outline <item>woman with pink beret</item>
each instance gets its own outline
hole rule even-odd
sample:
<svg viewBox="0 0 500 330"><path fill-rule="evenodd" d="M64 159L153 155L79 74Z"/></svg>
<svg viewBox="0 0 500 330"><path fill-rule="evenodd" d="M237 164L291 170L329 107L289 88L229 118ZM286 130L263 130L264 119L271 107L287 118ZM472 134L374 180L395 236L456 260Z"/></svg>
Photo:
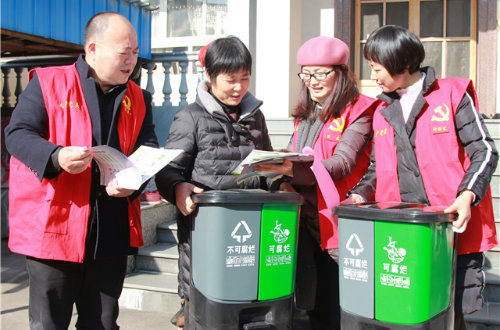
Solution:
<svg viewBox="0 0 500 330"><path fill-rule="evenodd" d="M326 329L340 329L340 316L338 278L338 240L337 221L328 206L331 191L336 189L342 202L349 190L353 188L367 170L370 159L372 131L371 127L373 112L378 102L360 93L354 73L348 67L349 47L340 39L321 36L310 39L301 46L297 54L297 61L300 66L298 77L303 81L294 115L294 132L287 149L291 152L303 152L305 147L312 149L318 161L326 170L327 180L318 180L310 168L310 164L286 161L282 165L270 164L260 166L259 170L285 174L293 188L304 196L305 202L301 210L296 281L296 307L300 310L305 310L309 316L311 328L315 330ZM330 181L332 189L324 190L324 181Z"/></svg>

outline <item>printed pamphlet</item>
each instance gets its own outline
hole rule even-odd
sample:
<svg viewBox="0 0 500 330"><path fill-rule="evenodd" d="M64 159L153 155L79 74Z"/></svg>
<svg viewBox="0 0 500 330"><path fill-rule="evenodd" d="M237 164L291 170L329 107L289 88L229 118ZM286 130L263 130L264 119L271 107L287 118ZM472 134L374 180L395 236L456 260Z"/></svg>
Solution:
<svg viewBox="0 0 500 330"><path fill-rule="evenodd" d="M101 176L101 185L107 185L111 180L116 179L119 187L136 190L144 183L180 154L184 150L178 149L171 149L155 148L147 146L140 146L131 156L127 157L117 149L104 145L92 147L91 150L94 158L100 170Z"/></svg>
<svg viewBox="0 0 500 330"><path fill-rule="evenodd" d="M284 152L273 151L253 150L239 165L232 173L238 175L244 175L254 171L253 168L256 165L266 163L282 163L284 159L288 159L294 162L313 162L314 156L302 153L298 153Z"/></svg>

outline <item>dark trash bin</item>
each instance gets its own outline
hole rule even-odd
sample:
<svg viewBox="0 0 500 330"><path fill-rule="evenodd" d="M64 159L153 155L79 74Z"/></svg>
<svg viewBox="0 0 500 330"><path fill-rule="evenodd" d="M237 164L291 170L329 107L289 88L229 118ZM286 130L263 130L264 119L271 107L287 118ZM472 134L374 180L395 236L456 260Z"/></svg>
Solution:
<svg viewBox="0 0 500 330"><path fill-rule="evenodd" d="M456 236L449 224L456 215L443 213L441 208L429 207L422 204L398 203L367 203L338 206L334 212L339 218L339 274L341 317L341 329L453 329L454 311L454 296L456 257Z"/></svg>
<svg viewBox="0 0 500 330"><path fill-rule="evenodd" d="M191 196L198 207L193 219L193 229L191 233L192 251L191 267L192 273L188 329L291 329L293 298L295 279L297 233L299 213L302 197L297 193L277 191L269 192L262 190L236 190L209 191Z"/></svg>

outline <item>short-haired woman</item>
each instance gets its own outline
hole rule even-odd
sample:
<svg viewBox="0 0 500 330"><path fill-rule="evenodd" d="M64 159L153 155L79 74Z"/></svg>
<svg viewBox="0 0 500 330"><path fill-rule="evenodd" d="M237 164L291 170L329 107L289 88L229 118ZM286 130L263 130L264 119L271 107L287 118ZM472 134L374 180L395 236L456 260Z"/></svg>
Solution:
<svg viewBox="0 0 500 330"><path fill-rule="evenodd" d="M190 214L197 208L190 196L194 193L200 193L206 190L238 188L268 188L268 182L261 177L250 178L238 184L238 176L231 173L253 149L273 151L264 116L260 109L262 102L254 97L248 90L250 85L252 60L250 52L239 38L231 36L213 41L203 52L206 56L199 61L204 63L207 81L201 81L197 89L196 101L177 112L171 127L165 148L185 150L182 154L156 175L156 183L160 194L170 202L176 205L180 211L177 219L179 246L179 295L186 301L184 308L172 321L179 327L183 327L189 298L190 264Z"/></svg>

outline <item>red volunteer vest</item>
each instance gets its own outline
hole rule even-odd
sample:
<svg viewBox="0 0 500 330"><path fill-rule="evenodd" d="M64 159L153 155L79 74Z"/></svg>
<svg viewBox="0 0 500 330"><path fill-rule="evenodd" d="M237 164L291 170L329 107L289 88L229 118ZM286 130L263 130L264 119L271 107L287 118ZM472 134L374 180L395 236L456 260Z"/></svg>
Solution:
<svg viewBox="0 0 500 330"><path fill-rule="evenodd" d="M456 110L466 92L474 98L474 103L478 105L476 93L470 80L461 78L437 79L436 86L432 92L425 96L427 103L416 122L416 154L425 189L431 205L446 208L454 202L458 188L469 165L470 161L456 134L454 118ZM399 180L397 172L397 152L394 141L394 131L392 127L380 113L380 109L384 108L388 104L382 103L375 113L373 122L374 132L374 143L376 162L376 174L377 178L375 199L380 202L391 201L401 201L399 187ZM494 221L491 192L489 187L488 191L479 205L471 208L471 218L465 232L460 235L458 242L458 254L464 254L489 250L498 244Z"/></svg>
<svg viewBox="0 0 500 330"><path fill-rule="evenodd" d="M358 101L353 105L349 105L339 117L329 119L323 126L314 145L313 149L316 155L320 155L322 159L328 159L332 156L337 145L340 141L343 131L359 118L362 115L368 111L373 111L373 105L378 101L367 96L360 94ZM329 211L320 189L317 185L318 209L322 249L327 249L338 248L338 218ZM370 162L371 142L365 149L360 157L356 166L352 172L346 177L340 180L334 181L335 187L337 188L341 201L345 199L346 193L356 185L366 172ZM299 121L297 119L294 124L294 133L293 137L294 151L297 152L296 147Z"/></svg>
<svg viewBox="0 0 500 330"><path fill-rule="evenodd" d="M11 163L9 198L10 207L9 222L10 226L9 247L13 252L38 258L80 262L84 261L85 245L90 208L89 200L90 196L91 166L82 173L74 175L64 171L54 179L43 179L41 183L28 167L12 156ZM92 123L75 65L36 69L49 119L49 131L47 140L54 144L64 146L83 146L92 147ZM128 156L132 152L144 118L146 109L141 88L131 81L127 85L128 89L122 101L118 123L118 133L122 152ZM138 198L129 203L130 246L139 246L143 245L140 214L140 201Z"/></svg>

